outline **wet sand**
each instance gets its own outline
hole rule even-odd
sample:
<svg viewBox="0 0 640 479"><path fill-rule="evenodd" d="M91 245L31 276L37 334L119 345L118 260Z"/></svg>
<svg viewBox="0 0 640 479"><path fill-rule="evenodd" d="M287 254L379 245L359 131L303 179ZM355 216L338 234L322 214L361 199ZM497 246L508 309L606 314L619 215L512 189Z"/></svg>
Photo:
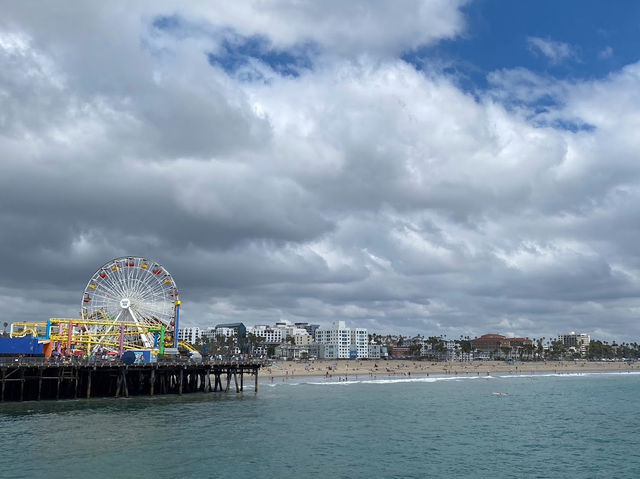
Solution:
<svg viewBox="0 0 640 479"><path fill-rule="evenodd" d="M399 376L424 375L434 374L439 375L445 374L456 375L489 375L495 373L525 374L546 372L559 373L584 372L613 372L640 371L640 363L628 364L624 362L566 361L549 361L521 362L510 364L503 361L466 361L438 362L403 360L326 360L304 361L273 361L270 366L264 367L259 374L263 377L271 377L275 378L309 376L320 376L336 378L374 377L379 378Z"/></svg>

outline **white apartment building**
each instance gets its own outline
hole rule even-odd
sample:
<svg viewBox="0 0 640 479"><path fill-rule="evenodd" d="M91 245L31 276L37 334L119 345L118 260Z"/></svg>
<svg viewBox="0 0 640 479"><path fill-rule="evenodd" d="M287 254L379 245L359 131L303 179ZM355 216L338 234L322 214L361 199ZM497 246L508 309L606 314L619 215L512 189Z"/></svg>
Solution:
<svg viewBox="0 0 640 479"><path fill-rule="evenodd" d="M210 340L215 340L216 332L216 328L214 327L208 327L207 329L202 331L201 334L202 337L207 339Z"/></svg>
<svg viewBox="0 0 640 479"><path fill-rule="evenodd" d="M224 327L216 327L215 330L215 337L219 335L226 337L224 338L228 338L236 336L236 329L232 328Z"/></svg>
<svg viewBox="0 0 640 479"><path fill-rule="evenodd" d="M195 345L196 341L202 337L202 333L199 327L190 327L186 328L180 328L178 331L178 341L185 341Z"/></svg>
<svg viewBox="0 0 640 479"><path fill-rule="evenodd" d="M274 328L267 325L258 325L248 328L247 332L255 335L259 337L264 338L264 342L273 344L286 342L287 337L293 337L296 345L307 345L313 343L313 339L308 333L306 329L295 327L287 322L278 322Z"/></svg>
<svg viewBox="0 0 640 479"><path fill-rule="evenodd" d="M331 328L318 328L315 332L315 339L317 343L324 345L324 359L369 358L368 334L366 329L362 328L347 328L344 321L335 321Z"/></svg>
<svg viewBox="0 0 640 479"><path fill-rule="evenodd" d="M283 328L273 328L267 325L257 325L252 327L247 328L247 334L251 333L259 337L263 338L265 343L272 343L272 344L285 342L286 336L286 330Z"/></svg>
<svg viewBox="0 0 640 479"><path fill-rule="evenodd" d="M583 333L579 333L571 332L567 334L558 334L558 341L570 348L575 348L575 350L583 355L587 353L588 347L590 343L590 336Z"/></svg>

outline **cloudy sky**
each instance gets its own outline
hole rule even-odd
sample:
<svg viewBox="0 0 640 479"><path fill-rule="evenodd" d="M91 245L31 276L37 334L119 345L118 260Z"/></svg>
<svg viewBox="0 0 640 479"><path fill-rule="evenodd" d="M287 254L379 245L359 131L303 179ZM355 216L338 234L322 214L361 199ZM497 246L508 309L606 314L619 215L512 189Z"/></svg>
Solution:
<svg viewBox="0 0 640 479"><path fill-rule="evenodd" d="M640 325L640 4L634 1L604 2L578 0L525 2L431 0L421 1L353 1L137 2L0 2L0 297L3 320L42 320L54 316L78 316L84 286L95 270L112 258L132 254L158 260L172 273L182 294L182 324L201 326L234 320L257 325L283 319L327 324L337 319L381 333L479 335L488 332L539 337L574 330L604 339L638 340Z"/></svg>

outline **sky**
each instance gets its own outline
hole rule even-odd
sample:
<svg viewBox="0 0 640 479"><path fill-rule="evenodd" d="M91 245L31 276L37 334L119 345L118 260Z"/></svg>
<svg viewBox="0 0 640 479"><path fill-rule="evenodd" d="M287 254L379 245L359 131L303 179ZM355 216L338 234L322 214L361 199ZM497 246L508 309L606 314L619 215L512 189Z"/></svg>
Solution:
<svg viewBox="0 0 640 479"><path fill-rule="evenodd" d="M99 267L116 256L146 256L166 266L180 288L182 325L205 327L224 322L271 324L282 319L328 325L337 319L378 333L472 336L495 332L511 336L549 337L574 330L600 339L637 341L640 329L640 2L579 0L523 2L486 0L326 1L285 0L233 2L177 1L44 2L0 0L0 296L2 321L41 321L51 317L77 317L86 283Z"/></svg>

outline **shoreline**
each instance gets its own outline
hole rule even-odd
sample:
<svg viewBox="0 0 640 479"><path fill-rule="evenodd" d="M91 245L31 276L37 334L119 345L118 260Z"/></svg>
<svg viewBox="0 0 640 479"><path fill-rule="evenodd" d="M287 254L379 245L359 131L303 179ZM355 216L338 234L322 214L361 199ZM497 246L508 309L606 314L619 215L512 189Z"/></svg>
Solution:
<svg viewBox="0 0 640 479"><path fill-rule="evenodd" d="M471 361L437 362L402 360L342 360L288 361L275 361L261 369L262 380L308 377L319 377L327 379L343 379L405 377L420 377L432 375L459 376L487 376L493 373L520 374L555 373L632 372L640 372L640 363L585 361L546 361L507 363L500 361Z"/></svg>

